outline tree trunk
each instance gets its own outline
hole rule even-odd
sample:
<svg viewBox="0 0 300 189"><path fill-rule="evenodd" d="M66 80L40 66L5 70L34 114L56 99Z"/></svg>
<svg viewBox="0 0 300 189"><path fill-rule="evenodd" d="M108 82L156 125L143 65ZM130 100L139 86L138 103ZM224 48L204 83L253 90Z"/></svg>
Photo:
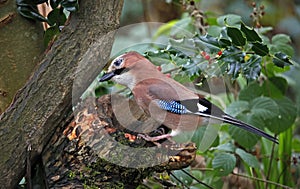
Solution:
<svg viewBox="0 0 300 189"><path fill-rule="evenodd" d="M93 0L89 1L81 1L79 12L73 14L60 35L49 50L31 78L23 88L17 94L12 104L0 117L0 155L0 183L2 188L12 188L16 187L21 178L24 176L26 164L26 157L30 157L30 161L36 160L37 155L41 153L44 147L50 140L57 128L67 122L66 118L71 113L72 101L76 102L79 96L102 69L110 55L110 51L113 40L113 30L117 29L123 1L115 0L111 1L99 0ZM78 77L77 73L82 79L75 83L76 93L72 94L74 79ZM88 73L84 77L79 73Z"/></svg>

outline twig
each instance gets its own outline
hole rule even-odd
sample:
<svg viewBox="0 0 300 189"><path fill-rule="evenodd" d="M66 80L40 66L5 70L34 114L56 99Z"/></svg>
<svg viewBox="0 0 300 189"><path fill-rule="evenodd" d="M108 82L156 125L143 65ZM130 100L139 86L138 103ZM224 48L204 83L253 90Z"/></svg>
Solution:
<svg viewBox="0 0 300 189"><path fill-rule="evenodd" d="M258 181L263 182L269 184L276 185L274 186L280 187L286 189L292 189L291 187L287 186L271 181L263 179L262 179L255 177L250 176L236 173L232 173L230 174L242 177L247 178Z"/></svg>
<svg viewBox="0 0 300 189"><path fill-rule="evenodd" d="M176 180L180 183L181 183L182 186L188 188L189 188L186 184L179 179L171 172L168 173L172 176L174 176L172 177Z"/></svg>
<svg viewBox="0 0 300 189"><path fill-rule="evenodd" d="M212 189L214 188L201 181L195 177L191 174L186 171L187 170L182 169L183 172L195 180L199 183L207 187L208 188Z"/></svg>
<svg viewBox="0 0 300 189"><path fill-rule="evenodd" d="M275 148L275 143L273 143L272 146L272 150L270 158L269 166L268 173L266 179L267 181L269 179L271 171L274 154ZM266 184L266 188L268 188L268 181Z"/></svg>

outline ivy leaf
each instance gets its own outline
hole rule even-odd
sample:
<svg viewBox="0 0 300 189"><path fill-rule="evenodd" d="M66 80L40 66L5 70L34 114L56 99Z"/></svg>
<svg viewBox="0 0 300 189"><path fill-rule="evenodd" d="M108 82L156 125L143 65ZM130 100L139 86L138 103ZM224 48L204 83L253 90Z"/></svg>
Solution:
<svg viewBox="0 0 300 189"><path fill-rule="evenodd" d="M221 153L217 153L212 162L212 166L214 169L218 169L220 171L219 174L220 175L227 175L232 172L236 164L236 158L233 154L222 152Z"/></svg>
<svg viewBox="0 0 300 189"><path fill-rule="evenodd" d="M252 45L252 49L257 55L264 56L265 56L269 54L269 51L268 46L263 44L259 42L256 42L252 43L253 47Z"/></svg>
<svg viewBox="0 0 300 189"><path fill-rule="evenodd" d="M242 33L238 28L232 27L227 27L227 34L231 39L233 44L239 46L244 46L246 44L246 40Z"/></svg>
<svg viewBox="0 0 300 189"><path fill-rule="evenodd" d="M288 65L292 65L292 63L290 61L289 57L285 54L281 52L279 52L275 54L273 58L273 63L277 66L283 68L283 67Z"/></svg>
<svg viewBox="0 0 300 189"><path fill-rule="evenodd" d="M242 21L241 26L241 30L245 35L247 39L248 42L262 42L262 40L257 33L253 28L251 29L249 29Z"/></svg>
<svg viewBox="0 0 300 189"><path fill-rule="evenodd" d="M257 157L256 159L254 155L253 157L253 155L246 152L242 149L241 148L237 148L235 152L236 152L237 156L238 154L240 158L247 164L251 167L255 168L259 168L260 166L259 161L258 163Z"/></svg>

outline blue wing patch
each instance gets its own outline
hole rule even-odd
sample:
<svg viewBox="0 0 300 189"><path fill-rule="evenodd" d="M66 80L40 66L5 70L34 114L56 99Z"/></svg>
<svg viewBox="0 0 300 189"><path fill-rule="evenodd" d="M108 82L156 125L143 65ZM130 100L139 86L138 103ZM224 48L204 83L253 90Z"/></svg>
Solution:
<svg viewBox="0 0 300 189"><path fill-rule="evenodd" d="M159 100L157 102L160 108L173 113L178 114L186 114L187 112L187 111L186 107L181 104L180 102L172 100L173 101Z"/></svg>

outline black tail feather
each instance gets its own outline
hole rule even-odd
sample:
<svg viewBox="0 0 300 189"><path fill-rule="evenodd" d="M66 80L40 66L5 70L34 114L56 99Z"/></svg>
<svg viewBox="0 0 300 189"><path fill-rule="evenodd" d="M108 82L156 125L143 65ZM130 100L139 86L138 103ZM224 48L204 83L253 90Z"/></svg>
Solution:
<svg viewBox="0 0 300 189"><path fill-rule="evenodd" d="M219 117L208 114L203 113L199 112L194 113L192 114L200 115L200 116L214 119L222 121L225 123L228 123L241 128L250 132L261 136L277 144L278 144L278 140L276 137L272 136L261 130L255 127L241 121L229 115L225 114L222 115L222 117Z"/></svg>
<svg viewBox="0 0 300 189"><path fill-rule="evenodd" d="M225 123L228 123L236 126L253 133L261 136L273 142L278 144L278 139L276 137L272 136L261 130L255 127L241 121L229 115L225 114L223 117Z"/></svg>

